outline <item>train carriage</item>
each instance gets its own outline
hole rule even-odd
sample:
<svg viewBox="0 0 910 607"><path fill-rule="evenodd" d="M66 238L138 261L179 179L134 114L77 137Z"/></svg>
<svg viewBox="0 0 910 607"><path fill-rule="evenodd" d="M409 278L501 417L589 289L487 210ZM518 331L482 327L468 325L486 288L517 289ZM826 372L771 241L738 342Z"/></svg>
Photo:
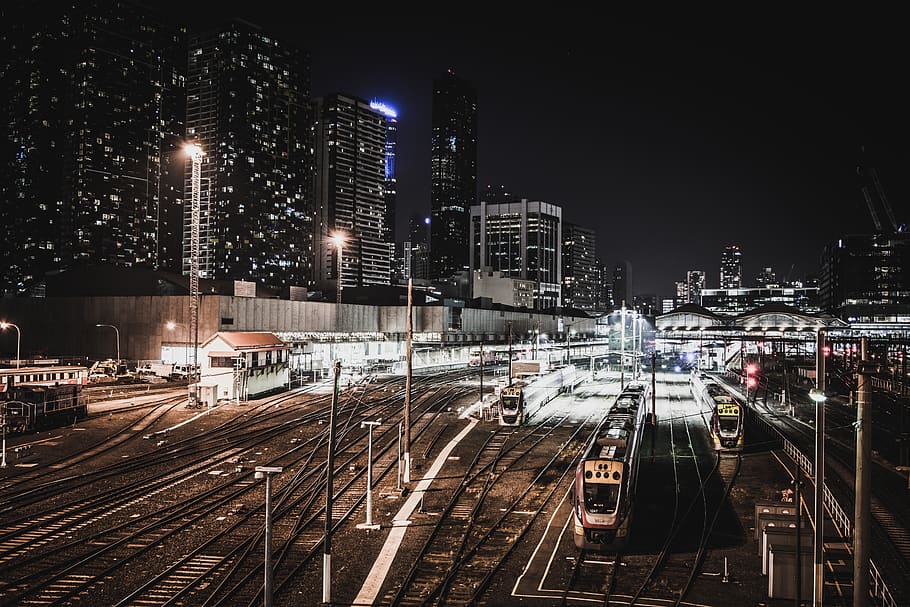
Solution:
<svg viewBox="0 0 910 607"><path fill-rule="evenodd" d="M606 552L623 550L628 543L638 476L638 467L641 438L646 422L646 387L633 386L632 390L623 390L616 399L587 446L577 467L572 494L573 510L573 538L578 549Z"/></svg>
<svg viewBox="0 0 910 607"><path fill-rule="evenodd" d="M690 383L693 395L700 406L706 422L715 450L736 452L742 450L744 442L744 410L742 405L721 385L702 372L695 371L692 376Z"/></svg>
<svg viewBox="0 0 910 607"><path fill-rule="evenodd" d="M499 420L501 425L518 426L539 409L559 394L571 388L576 379L575 365L565 365L553 369L546 373L526 381L520 381L514 385L502 388L498 399L499 413Z"/></svg>
<svg viewBox="0 0 910 607"><path fill-rule="evenodd" d="M0 404L3 408L7 430L11 432L25 432L68 423L87 417L87 407L82 390L87 380L88 368L80 366L49 366L45 367L26 367L18 369L0 369Z"/></svg>

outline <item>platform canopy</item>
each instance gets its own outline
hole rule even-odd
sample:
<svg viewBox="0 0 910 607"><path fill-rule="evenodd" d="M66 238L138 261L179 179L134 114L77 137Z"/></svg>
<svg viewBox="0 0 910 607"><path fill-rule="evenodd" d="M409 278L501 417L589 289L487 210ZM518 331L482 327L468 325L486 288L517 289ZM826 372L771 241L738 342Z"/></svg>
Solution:
<svg viewBox="0 0 910 607"><path fill-rule="evenodd" d="M658 332L668 335L693 337L706 334L740 334L755 331L757 336L770 332L779 333L816 332L820 330L843 329L849 328L849 324L835 317L824 314L811 314L805 313L794 307L783 304L767 304L741 314L731 316L717 314L695 303L688 303L655 318L655 325Z"/></svg>

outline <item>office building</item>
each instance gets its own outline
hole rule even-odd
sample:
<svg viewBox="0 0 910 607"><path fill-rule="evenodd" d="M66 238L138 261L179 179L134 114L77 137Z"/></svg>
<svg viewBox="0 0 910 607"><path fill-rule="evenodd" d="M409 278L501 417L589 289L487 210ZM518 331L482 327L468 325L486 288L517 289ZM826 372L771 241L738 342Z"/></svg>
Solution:
<svg viewBox="0 0 910 607"><path fill-rule="evenodd" d="M237 20L222 28L194 36L190 39L187 85L187 138L203 150L199 231L199 269L202 278L242 280L277 289L307 286L313 283L313 253L312 152L309 103L310 71L308 54L278 40L249 23ZM183 271L188 274L192 263L190 242L193 225L190 204L185 205ZM191 190L190 174L188 170L184 199L190 200Z"/></svg>
<svg viewBox="0 0 910 607"><path fill-rule="evenodd" d="M675 281L675 296L673 299L675 308L689 302L688 286L687 281Z"/></svg>
<svg viewBox="0 0 910 607"><path fill-rule="evenodd" d="M317 229L314 237L318 252L317 271L319 284L324 289L336 288L338 279L337 249L331 239L334 234L343 234L341 281L343 288L390 284L391 256L387 235L385 202L387 119L384 114L372 108L367 101L345 94L334 94L314 101L316 154Z"/></svg>
<svg viewBox="0 0 910 607"><path fill-rule="evenodd" d="M693 303L700 304L701 292L706 286L706 276L704 271L696 270L691 270L687 272L685 292L685 303Z"/></svg>
<svg viewBox="0 0 910 607"><path fill-rule="evenodd" d="M386 117L385 162L384 196L385 206L385 219L383 229L383 241L390 243L396 243L397 178L396 169L396 152L398 136L398 112L390 105L379 100L371 100L370 107Z"/></svg>
<svg viewBox="0 0 910 607"><path fill-rule="evenodd" d="M464 246L468 239L470 209L476 203L477 183L477 148L476 133L477 95L473 86L450 69L433 81L432 111L431 172L431 279L442 280L469 268L468 251Z"/></svg>
<svg viewBox="0 0 910 607"><path fill-rule="evenodd" d="M186 41L183 33L131 2L30 5L12 3L0 9L4 25L0 33L0 130L7 148L0 165L0 244L0 293L7 295L41 295L46 274L85 264L105 263L120 267L167 268L179 263L177 227L166 223L180 205L183 165L168 155L183 135L184 68L186 63Z"/></svg>
<svg viewBox="0 0 910 607"><path fill-rule="evenodd" d="M599 258L595 258L594 262L595 282L595 311L599 313L609 312L614 309L614 303L612 293L612 280L611 273L608 268Z"/></svg>
<svg viewBox="0 0 910 607"><path fill-rule="evenodd" d="M742 270L741 253L740 248L736 245L730 245L725 248L721 255L720 276L720 289L735 289L742 287Z"/></svg>
<svg viewBox="0 0 910 607"><path fill-rule="evenodd" d="M595 230L563 221L562 264L563 306L569 308L591 311L595 310L596 294L596 280L594 264L595 254Z"/></svg>
<svg viewBox="0 0 910 607"><path fill-rule="evenodd" d="M759 307L771 304L780 304L795 308L806 314L815 314L820 312L818 287L756 287L754 288L720 289L703 289L701 295L701 306L713 312L723 315L735 315L744 313Z"/></svg>
<svg viewBox="0 0 910 607"><path fill-rule="evenodd" d="M864 325L910 329L910 232L899 231L892 233L881 233L844 236L825 247L821 255L819 285L820 306L824 311L853 325Z"/></svg>
<svg viewBox="0 0 910 607"><path fill-rule="evenodd" d="M763 267L756 278L756 286L761 287L774 287L781 286L777 279L776 273L774 272L772 267Z"/></svg>
<svg viewBox="0 0 910 607"><path fill-rule="evenodd" d="M476 270L500 272L503 277L517 278L534 281L536 285L534 309L545 309L561 305L562 225L562 210L559 206L543 202L524 200L500 204L482 204L471 207L471 225L469 246L472 275Z"/></svg>
<svg viewBox="0 0 910 607"><path fill-rule="evenodd" d="M614 306L615 310L621 308L624 301L627 308L631 306L632 300L631 277L631 264L624 260L617 263L614 267L612 273L612 293Z"/></svg>

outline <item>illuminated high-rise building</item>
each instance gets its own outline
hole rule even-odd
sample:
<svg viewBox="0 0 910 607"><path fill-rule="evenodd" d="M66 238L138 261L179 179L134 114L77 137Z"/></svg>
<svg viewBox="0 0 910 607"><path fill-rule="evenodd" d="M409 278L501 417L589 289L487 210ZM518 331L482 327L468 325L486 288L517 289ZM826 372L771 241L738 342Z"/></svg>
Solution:
<svg viewBox="0 0 910 607"><path fill-rule="evenodd" d="M202 277L250 281L274 288L311 285L313 280L313 254L312 153L309 98L310 74L309 54L270 36L254 25L238 20L220 28L190 38L187 86L187 138L203 149L201 205L199 227L199 265ZM191 208L187 203L185 210L184 243L184 273L190 271ZM190 178L188 170L185 199L190 200Z"/></svg>
<svg viewBox="0 0 910 607"><path fill-rule="evenodd" d="M740 288L742 285L742 271L741 252L739 246L735 245L728 245L721 254L720 277L720 289Z"/></svg>
<svg viewBox="0 0 910 607"><path fill-rule="evenodd" d="M430 246L432 279L442 280L469 268L468 250L465 246L468 240L470 209L476 203L477 183L477 148L476 131L477 95L473 86L449 69L440 77L433 81L431 161L431 239Z"/></svg>
<svg viewBox="0 0 910 607"><path fill-rule="evenodd" d="M701 292L706 286L706 276L704 271L698 270L691 270L687 272L687 278L685 284L685 298L684 303L690 303L701 304Z"/></svg>
<svg viewBox="0 0 910 607"><path fill-rule="evenodd" d="M561 300L562 232L562 208L546 202L523 200L499 204L482 204L471 207L470 255L470 270L500 272L501 276L535 281L534 305L536 309L544 309L562 305Z"/></svg>
<svg viewBox="0 0 910 607"><path fill-rule="evenodd" d="M593 229L563 221L562 259L563 306L573 308L590 311L595 310L596 296L596 279L594 263L595 255L595 234Z"/></svg>
<svg viewBox="0 0 910 607"><path fill-rule="evenodd" d="M344 288L374 285L390 285L392 252L389 247L385 197L388 119L385 114L371 107L368 102L354 96L338 93L314 101L315 126L317 215L316 239L318 252L317 281L324 288L336 288L338 279L336 249L329 239L336 233L342 233L345 238L342 250L342 284Z"/></svg>
<svg viewBox="0 0 910 607"><path fill-rule="evenodd" d="M45 275L83 264L107 264L122 267L179 269L179 212L184 160L168 153L183 136L185 35L134 2L34 3L10 2L0 8L0 132L5 146L0 168L0 294L42 294Z"/></svg>

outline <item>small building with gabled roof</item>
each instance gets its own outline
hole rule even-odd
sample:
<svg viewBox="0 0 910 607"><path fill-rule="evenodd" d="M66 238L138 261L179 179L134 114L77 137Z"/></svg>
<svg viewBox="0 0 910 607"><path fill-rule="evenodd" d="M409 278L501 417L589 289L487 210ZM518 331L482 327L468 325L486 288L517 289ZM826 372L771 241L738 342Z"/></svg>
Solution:
<svg viewBox="0 0 910 607"><path fill-rule="evenodd" d="M199 358L201 378L200 383L203 394L213 390L216 400L228 399L242 401L287 389L289 378L289 357L290 347L272 332L220 332L216 333L200 346Z"/></svg>

